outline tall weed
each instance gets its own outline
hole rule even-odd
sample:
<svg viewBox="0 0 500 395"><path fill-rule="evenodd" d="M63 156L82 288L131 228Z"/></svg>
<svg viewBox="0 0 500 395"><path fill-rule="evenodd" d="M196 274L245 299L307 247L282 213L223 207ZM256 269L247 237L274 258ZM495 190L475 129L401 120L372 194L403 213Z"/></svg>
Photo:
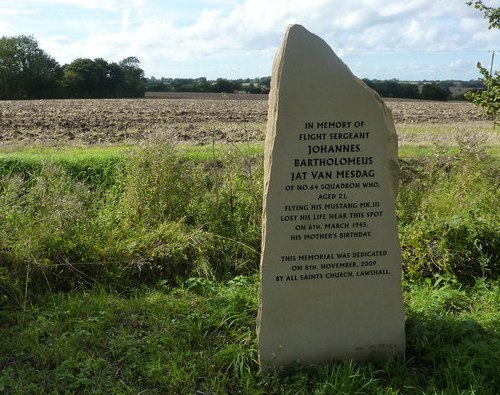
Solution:
<svg viewBox="0 0 500 395"><path fill-rule="evenodd" d="M411 181L402 187L403 193L399 196L398 211L400 218L400 233L406 272L410 281L445 273L452 275L462 281L471 282L478 277L497 277L500 273L500 218L498 208L500 204L500 193L499 189L500 173L498 166L475 144L463 143L457 156L449 159L447 166L438 171L431 168L420 174L420 179ZM414 199L404 201L410 196Z"/></svg>
<svg viewBox="0 0 500 395"><path fill-rule="evenodd" d="M2 272L0 279L5 298L16 290L25 296L48 289L61 290L102 282L123 286L140 283L154 284L162 280L177 283L190 276L205 276L209 278L223 278L253 271L257 268L260 240L261 183L262 173L256 160L229 151L208 161L185 160L173 147L163 144L152 144L133 152L124 162L114 181L100 186L77 180L64 169L51 163L44 164L38 173L27 179L20 176L4 176L0 184L0 250Z"/></svg>
<svg viewBox="0 0 500 395"><path fill-rule="evenodd" d="M86 259L93 247L91 231L87 226L88 208L91 204L92 196L84 184L73 182L61 168L47 163L31 180L25 180L16 176L5 177L1 182L0 207L0 220L2 224L0 232L0 248L2 259L2 269L9 272L10 283L18 285L26 296L29 288L46 288L71 289L81 281L86 281L86 269L77 267L86 261Z"/></svg>
<svg viewBox="0 0 500 395"><path fill-rule="evenodd" d="M262 195L262 164L253 157L245 157L236 149L231 149L219 158L205 163L200 174L199 184L206 186L201 193L196 194L190 205L191 219L204 230L215 237L217 245L217 259L220 263L223 271L235 272L256 269L260 247L261 229Z"/></svg>
<svg viewBox="0 0 500 395"><path fill-rule="evenodd" d="M242 154L236 145L213 150L212 158L187 159L176 148L160 142L137 149L128 154L113 171L114 178L101 183L98 171L90 178L74 177L81 172L48 162L31 174L22 171L19 176L11 169L0 180L0 299L22 300L30 294L48 290L64 290L97 282L122 287L136 284L179 283L192 276L219 279L255 272L258 266L261 234L262 186L262 160L259 154ZM439 275L450 275L462 281L472 282L477 277L497 277L499 273L499 166L487 158L479 145L464 139L458 156L446 157L439 153L424 160L407 160L402 162L402 180L397 205L405 272L411 282Z"/></svg>

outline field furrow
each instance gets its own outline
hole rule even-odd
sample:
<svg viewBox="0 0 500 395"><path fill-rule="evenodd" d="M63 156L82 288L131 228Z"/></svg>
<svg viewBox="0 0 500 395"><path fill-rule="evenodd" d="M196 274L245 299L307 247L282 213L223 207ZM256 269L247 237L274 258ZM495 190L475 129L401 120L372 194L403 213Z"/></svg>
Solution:
<svg viewBox="0 0 500 395"><path fill-rule="evenodd" d="M31 143L63 144L73 143L86 144L110 144L132 143L153 138L157 138L202 144L214 141L236 142L241 141L263 141L267 114L267 97L262 95L215 95L207 96L188 94L174 96L170 94L163 98L90 100L0 101L0 146ZM459 125L475 123L485 125L485 118L477 108L468 102L442 102L395 100L388 100L387 103L393 112L394 120L404 141L412 141L411 133L406 133L414 124L426 124L432 129L453 129L453 125Z"/></svg>

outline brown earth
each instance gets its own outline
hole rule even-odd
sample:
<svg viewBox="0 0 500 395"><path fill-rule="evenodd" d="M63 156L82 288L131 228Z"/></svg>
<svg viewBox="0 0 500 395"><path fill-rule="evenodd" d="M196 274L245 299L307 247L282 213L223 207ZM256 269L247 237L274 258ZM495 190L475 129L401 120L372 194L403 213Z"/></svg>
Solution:
<svg viewBox="0 0 500 395"><path fill-rule="evenodd" d="M66 144L70 142L88 144L135 142L155 137L199 143L204 143L216 140L235 141L259 141L263 139L267 114L267 96L263 95L181 94L160 94L161 98L93 100L0 101L0 146L35 143ZM467 102L443 102L396 100L390 100L386 102L392 110L396 125L401 124L450 124L485 120L479 109Z"/></svg>

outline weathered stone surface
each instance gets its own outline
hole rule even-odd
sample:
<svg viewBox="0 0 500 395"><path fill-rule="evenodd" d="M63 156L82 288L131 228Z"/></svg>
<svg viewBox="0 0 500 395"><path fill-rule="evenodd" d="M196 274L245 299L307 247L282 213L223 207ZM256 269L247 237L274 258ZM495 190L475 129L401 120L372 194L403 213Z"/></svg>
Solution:
<svg viewBox="0 0 500 395"><path fill-rule="evenodd" d="M405 348L404 317L401 286L401 257L394 203L397 185L397 139L391 114L377 94L356 78L325 42L299 25L292 25L288 29L283 43L277 54L273 68L265 152L263 243L262 253L260 301L258 323L258 339L260 363L263 370L283 368L295 362L310 364L342 359L367 360L377 354L388 356L403 354Z"/></svg>

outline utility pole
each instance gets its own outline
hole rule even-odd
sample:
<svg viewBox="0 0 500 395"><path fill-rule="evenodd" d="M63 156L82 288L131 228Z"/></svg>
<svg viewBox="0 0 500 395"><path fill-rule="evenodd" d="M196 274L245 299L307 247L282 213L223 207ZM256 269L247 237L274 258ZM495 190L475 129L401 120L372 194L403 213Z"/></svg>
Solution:
<svg viewBox="0 0 500 395"><path fill-rule="evenodd" d="M493 67L495 54L495 50L492 50L494 51L490 51L492 52L492 56L490 70L490 76L493 76Z"/></svg>

